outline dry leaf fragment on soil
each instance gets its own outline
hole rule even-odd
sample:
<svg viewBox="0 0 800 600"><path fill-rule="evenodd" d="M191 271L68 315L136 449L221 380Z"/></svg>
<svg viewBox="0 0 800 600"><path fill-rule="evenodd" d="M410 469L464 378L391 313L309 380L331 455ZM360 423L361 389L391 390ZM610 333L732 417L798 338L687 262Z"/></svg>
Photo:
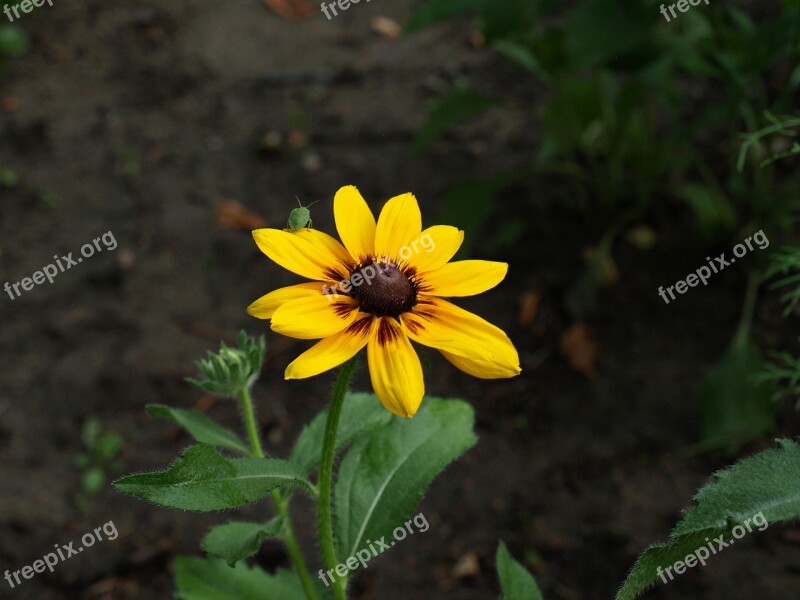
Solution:
<svg viewBox="0 0 800 600"><path fill-rule="evenodd" d="M452 571L452 576L456 578L463 578L478 575L480 572L480 566L477 556L475 552L470 551L461 557L453 568Z"/></svg>
<svg viewBox="0 0 800 600"><path fill-rule="evenodd" d="M385 16L379 15L372 18L370 24L373 31L377 34L388 38L395 39L399 38L402 31L402 26L397 21Z"/></svg>
<svg viewBox="0 0 800 600"><path fill-rule="evenodd" d="M520 326L528 326L533 324L535 318L541 301L541 292L537 290L531 290L524 293L520 299L520 307L518 315L518 322Z"/></svg>
<svg viewBox="0 0 800 600"><path fill-rule="evenodd" d="M584 323L577 322L570 326L561 336L559 346L561 352L571 367L590 378L596 377L598 373L595 365L598 355L598 345L592 328Z"/></svg>
<svg viewBox="0 0 800 600"><path fill-rule="evenodd" d="M314 9L308 0L264 0L267 7L280 17L290 20L300 20L308 18L314 14Z"/></svg>
<svg viewBox="0 0 800 600"><path fill-rule="evenodd" d="M267 224L264 218L255 212L251 211L235 200L227 200L218 204L216 208L216 215L218 224L226 229L251 231L255 229L264 228Z"/></svg>

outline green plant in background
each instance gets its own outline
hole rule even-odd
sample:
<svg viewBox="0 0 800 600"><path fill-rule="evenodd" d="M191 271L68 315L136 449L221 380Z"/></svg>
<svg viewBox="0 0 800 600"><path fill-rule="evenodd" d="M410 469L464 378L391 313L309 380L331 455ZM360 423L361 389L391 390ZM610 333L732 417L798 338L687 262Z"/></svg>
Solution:
<svg viewBox="0 0 800 600"><path fill-rule="evenodd" d="M770 384L774 389L772 401L777 403L784 398L794 399L796 403L796 409L800 411L800 358L794 357L788 353L772 353L773 362L768 363L764 366L763 371L756 376L756 381Z"/></svg>
<svg viewBox="0 0 800 600"><path fill-rule="evenodd" d="M777 209L772 178L766 174L758 178L755 192L743 185L736 172L701 152L710 136L728 141L729 150L742 129L758 128L758 116L769 109L778 114L790 106L800 85L799 38L800 7L787 1L777 15L757 24L737 8L720 4L687 13L677 22L666 24L661 21L655 3L631 3L624 0L586 0L571 8L548 0L513 0L501 3L485 0L432 0L423 4L406 25L407 33L462 14L473 14L487 45L548 86L550 93L543 107L529 107L543 125L535 161L517 175L546 172L559 173L572 182L563 200L581 207L616 211L632 206L643 209L632 216L643 217L655 198L682 197L697 214L701 226L711 235L732 234L737 223L752 211L757 213L757 228L770 225L770 209ZM413 147L419 152L427 148L448 129L496 103L525 107L525 99L488 97L465 85L431 104L428 118ZM721 86L720 93L707 101L687 99L688 85ZM787 84L776 96L768 86L770 70L787 71ZM483 195L482 203L490 210L497 198ZM716 214L721 220L718 226L712 223Z"/></svg>
<svg viewBox="0 0 800 600"><path fill-rule="evenodd" d="M733 454L749 441L765 433L774 427L778 406L773 400L775 389L772 382L755 377L765 368L766 363L761 353L751 340L751 329L760 277L751 274L746 295L741 322L733 339L722 358L704 377L699 396L702 412L702 429L703 441L699 447L708 449L720 447L729 454Z"/></svg>
<svg viewBox="0 0 800 600"><path fill-rule="evenodd" d="M709 245L722 246L760 229L776 240L791 227L800 211L798 171L788 164L800 149L794 140L800 120L786 113L796 105L800 79L800 5L793 1L775 2L768 16L758 22L728 2L700 6L665 24L655 2L632 3L625 0L588 0L570 5L546 0L431 0L422 4L406 25L407 33L461 15L472 15L487 45L550 90L542 105L517 97L491 98L466 84L433 103L415 143L416 152L426 150L449 129L495 104L527 110L542 127L533 162L488 180L460 183L449 196L448 221L475 227L491 222L500 194L518 179L553 174L566 185L552 186L567 205L594 212L607 229L585 270L567 295L567 306L577 319L595 310L597 291L619 235L678 199L694 214L697 230ZM756 293L755 282L747 291L741 321L729 350L704 381L701 393L704 447L724 446L730 451L772 427L777 407L768 381L752 379L764 366L764 358L749 338ZM763 265L752 264L748 278L754 283ZM513 229L507 243L522 233Z"/></svg>
<svg viewBox="0 0 800 600"><path fill-rule="evenodd" d="M13 169L0 165L0 187L4 188L9 189L13 188L17 186L19 182L19 178L17 174Z"/></svg>
<svg viewBox="0 0 800 600"><path fill-rule="evenodd" d="M15 24L0 21L0 68L2 70L4 59L19 56L28 51L29 47L29 43L28 38L22 29ZM0 11L2 11L9 2L0 2ZM5 19L3 14L3 21Z"/></svg>
<svg viewBox="0 0 800 600"><path fill-rule="evenodd" d="M793 246L786 246L771 256L771 263L765 275L766 280L780 277L770 285L770 289L781 289L788 288L780 298L786 305L783 316L787 316L794 311L800 301L800 248Z"/></svg>
<svg viewBox="0 0 800 600"><path fill-rule="evenodd" d="M786 116L779 118L766 111L765 116L772 124L757 131L743 136L744 140L742 144L737 163L738 172L743 172L748 152L755 152L757 156L764 156L774 151L773 156L767 156L761 160L758 167L764 167L776 161L800 154L800 143L790 140L796 137L798 133L794 128L800 128L800 118L796 117ZM783 145L791 147L787 149L780 149Z"/></svg>
<svg viewBox="0 0 800 600"><path fill-rule="evenodd" d="M796 407L800 411L800 359L786 352L779 353L775 352L771 354L772 361L765 364L759 373L755 374L754 381L759 384L769 385L772 389L772 401L777 405L782 399L795 399ZM765 275L766 280L774 279L770 285L770 289L784 290L780 300L786 304L783 317L788 317L796 308L800 300L800 248L791 246L783 248L771 256L771 264Z"/></svg>
<svg viewBox="0 0 800 600"><path fill-rule="evenodd" d="M116 433L103 430L101 422L94 418L89 418L84 422L81 438L85 449L74 457L74 464L83 471L81 479L81 490L76 496L76 503L82 511L87 511L92 500L105 486L108 476L119 472L121 465L117 458L123 447L123 439Z"/></svg>

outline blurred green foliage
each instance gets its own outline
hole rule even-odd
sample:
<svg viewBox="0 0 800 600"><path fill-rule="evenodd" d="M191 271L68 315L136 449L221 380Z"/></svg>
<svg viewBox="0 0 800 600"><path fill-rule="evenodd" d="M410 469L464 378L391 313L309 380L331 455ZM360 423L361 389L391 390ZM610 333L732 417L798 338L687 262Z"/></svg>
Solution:
<svg viewBox="0 0 800 600"><path fill-rule="evenodd" d="M800 85L800 7L796 1L775 2L758 22L729 3L713 3L681 15L667 24L658 11L659 2L632 3L626 0L588 0L568 5L550 0L431 0L423 4L406 25L406 33L461 15L472 15L486 45L550 88L545 105L531 110L543 126L534 161L521 174L550 172L567 178L570 185L560 187L563 202L612 214L636 206L632 218L643 218L656 200L680 197L694 213L701 233L712 242L732 238L737 229L785 229L791 221L790 184L761 167L749 173L733 167L731 157L743 131L756 131L771 114L784 114L792 105ZM418 152L427 149L450 128L494 103L525 107L523 98L489 98L475 89L460 87L433 102L413 148ZM489 216L497 202L477 185L474 203L486 204L480 213ZM748 154L757 154L761 147L743 151L740 168Z"/></svg>
<svg viewBox="0 0 800 600"><path fill-rule="evenodd" d="M92 500L102 489L109 475L119 472L121 466L117 458L123 447L123 439L116 433L104 431L100 422L94 418L88 418L84 423L81 438L85 449L74 457L74 463L83 472L81 480L81 490L76 496L75 500L78 507L83 511L87 511Z"/></svg>
<svg viewBox="0 0 800 600"><path fill-rule="evenodd" d="M753 377L754 383L772 385L772 401L776 403L785 399L794 399L796 403L796 409L800 411L800 357L796 357L787 352L771 352L772 362L767 362ZM785 246L771 256L770 266L765 275L765 279L773 280L769 288L782 291L781 300L785 305L784 317L788 317L797 307L800 302L800 247L792 246Z"/></svg>
<svg viewBox="0 0 800 600"><path fill-rule="evenodd" d="M2 69L5 58L18 56L25 53L29 48L29 42L28 38L22 29L17 25L7 21L5 15L0 12L0 45L0 69ZM0 11L2 11L9 2L0 2Z"/></svg>
<svg viewBox="0 0 800 600"><path fill-rule="evenodd" d="M568 308L578 318L593 310L602 277L597 276L610 260L616 238L632 224L681 205L693 216L698 234L710 245L726 245L761 229L772 240L788 230L800 211L797 170L785 166L800 150L795 139L800 123L797 112L800 83L800 1L787 0L748 4L755 18L730 3L703 4L666 22L659 11L660 1L592 0L570 3L545 0L430 0L422 5L406 25L406 33L469 14L487 47L509 59L524 74L547 86L548 92L538 105L527 97L489 97L472 82L460 82L446 96L433 101L413 147L417 153L428 150L453 127L495 105L526 110L534 123L539 123L537 142L531 137L531 162L486 180L457 183L448 195L447 220L476 234L490 222L495 232L491 248L513 243L524 231L519 222L493 218L501 195L519 179L546 174L559 182L548 190L564 205L593 214L606 231L593 250L594 258L566 296ZM775 383L787 380L785 369L771 379L755 377L769 367L749 338L759 277L751 273L740 325L726 354L704 379L700 392L704 446L734 450L773 426L777 408ZM800 276L788 274L779 284L798 283ZM800 289L788 293L793 307L800 298Z"/></svg>

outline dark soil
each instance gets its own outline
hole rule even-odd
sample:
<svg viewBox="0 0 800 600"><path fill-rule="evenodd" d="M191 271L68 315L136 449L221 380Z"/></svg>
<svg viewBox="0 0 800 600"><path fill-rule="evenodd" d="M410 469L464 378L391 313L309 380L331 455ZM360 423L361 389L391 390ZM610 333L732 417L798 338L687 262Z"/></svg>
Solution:
<svg viewBox="0 0 800 600"><path fill-rule="evenodd" d="M197 555L204 531L230 515L185 513L156 507L106 488L83 514L75 504L82 472L74 466L83 422L92 415L125 437L124 472L164 468L191 440L172 427L145 417L144 404L156 402L191 408L202 396L182 380L193 372L193 361L242 328L257 334L266 327L244 313L249 302L272 289L298 280L261 256L248 232L222 228L215 211L223 200L237 200L281 228L296 200L323 200L313 208L315 228L333 232L331 198L338 186L356 183L375 210L387 197L410 190L418 196L428 225L442 217L444 190L468 178L490 176L526 161L537 126L510 110L499 108L416 158L409 148L436 91L465 73L497 95L513 90L538 103L544 92L488 53L472 47L466 21L395 41L372 33L368 22L381 13L404 23L415 3L408 0L357 5L329 22L320 14L298 23L279 18L258 1L174 0L170 3L90 0L78 4L58 1L19 21L32 38L32 53L9 63L0 83L0 163L21 176L15 190L0 190L0 283L17 281L110 230L119 243L15 299L2 297L0 426L0 569L14 571L111 520L120 534L12 590L0 580L0 596L24 599L165 599L173 596L172 567L176 555ZM499 596L492 558L500 538L534 571L547 599L610 599L640 552L666 536L697 488L732 457L685 452L699 437L698 383L722 353L736 326L743 296L744 270L730 269L667 306L655 291L694 270L707 254L683 213L663 214L658 245L645 252L623 241L614 249L621 280L601 293L598 313L588 320L601 347L595 378L575 372L559 352L559 337L571 324L564 297L583 269L581 253L603 234L600 220L556 206L553 182L531 181L504 196L501 217L525 222L524 239L501 256L476 255L510 261L510 275L498 289L463 304L508 331L521 353L523 376L501 381L476 381L435 357L425 376L428 394L466 398L475 406L480 443L438 479L420 506L432 526L372 563L354 583L354 598L483 600ZM648 598L793 599L800 596L800 538L791 527L774 526L649 594ZM282 370L307 344L268 333L269 358L256 393L264 436L283 455L304 423L325 405L332 375L284 383ZM770 296L758 311L758 338L766 347L798 347ZM270 130L285 134L307 122L308 145L265 152L260 141ZM315 553L313 513L307 503L293 509L303 546ZM787 408L778 430L745 448L743 456L797 431L798 418ZM543 295L533 324L518 324L521 296L534 289ZM257 561L268 569L288 564L282 547L267 542ZM235 407L221 402L208 412L228 426L237 426ZM455 567L476 558L470 575ZM240 514L264 514L262 503ZM363 372L354 388L369 389Z"/></svg>

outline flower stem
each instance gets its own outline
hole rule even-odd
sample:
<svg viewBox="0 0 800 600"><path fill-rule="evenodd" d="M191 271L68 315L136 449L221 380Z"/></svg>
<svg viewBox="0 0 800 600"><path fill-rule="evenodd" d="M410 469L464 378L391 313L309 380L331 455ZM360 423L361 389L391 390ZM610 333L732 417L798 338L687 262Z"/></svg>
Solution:
<svg viewBox="0 0 800 600"><path fill-rule="evenodd" d="M264 458L264 453L260 441L252 399L249 389L245 389L240 392L239 396L245 428L249 439L252 454L259 458Z"/></svg>
<svg viewBox="0 0 800 600"><path fill-rule="evenodd" d="M292 527L288 506L288 500L284 498L278 489L273 489L271 494L277 513L284 519L283 537L294 568L300 580L308 600L317 600L317 595L312 583L307 567ZM251 448L252 454L258 458L264 458L264 454L257 428L252 399L249 389L245 389L240 392L239 397L244 421Z"/></svg>
<svg viewBox="0 0 800 600"><path fill-rule="evenodd" d="M293 565L302 585L308 600L317 600L317 595L312 583L306 564L293 530L288 508L288 500L284 498L278 490L272 490L272 497L275 503L278 514L284 518L284 539Z"/></svg>
<svg viewBox="0 0 800 600"><path fill-rule="evenodd" d="M357 354L342 366L337 377L327 418L322 449L318 484L319 490L319 496L317 502L318 529L325 568L328 572L334 570L338 564L334 545L332 525L332 489L333 465L335 456L337 432L345 396L358 359ZM331 587L335 600L346 600L345 587L343 580L332 578Z"/></svg>

